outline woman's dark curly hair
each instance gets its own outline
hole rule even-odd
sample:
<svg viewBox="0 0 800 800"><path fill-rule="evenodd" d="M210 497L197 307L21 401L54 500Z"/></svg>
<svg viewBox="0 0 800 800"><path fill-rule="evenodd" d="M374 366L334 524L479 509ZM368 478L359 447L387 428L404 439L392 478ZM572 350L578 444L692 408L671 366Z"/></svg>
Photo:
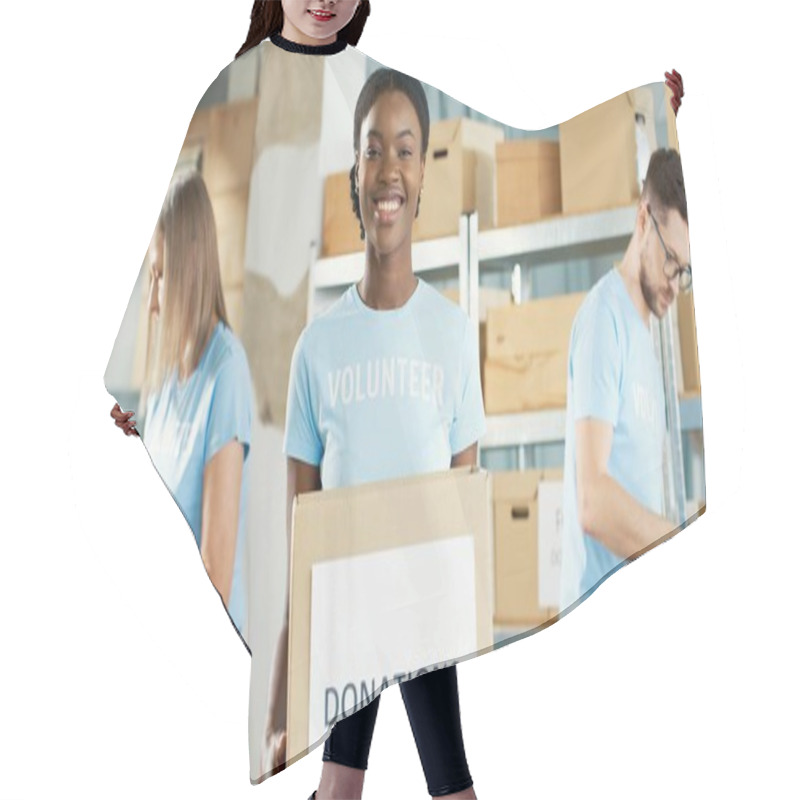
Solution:
<svg viewBox="0 0 800 800"><path fill-rule="evenodd" d="M381 95L394 91L399 91L406 95L416 111L422 134L422 159L426 157L429 142L430 128L430 115L427 99L422 84L417 79L395 70L383 68L376 71L368 79L361 90L356 106L354 116L353 143L354 153L360 153L361 128L364 120ZM352 205L360 226L361 239L365 240L365 231L362 219L356 181L356 167L355 162L350 172L350 190ZM415 214L419 216L419 200Z"/></svg>
<svg viewBox="0 0 800 800"><path fill-rule="evenodd" d="M284 22L284 18L282 6L280 0L255 0L251 13L251 21L249 30L245 41L236 54L237 58L256 46L265 39L281 33ZM337 40L344 40L352 46L357 46L370 12L370 0L361 0L352 19L337 35Z"/></svg>

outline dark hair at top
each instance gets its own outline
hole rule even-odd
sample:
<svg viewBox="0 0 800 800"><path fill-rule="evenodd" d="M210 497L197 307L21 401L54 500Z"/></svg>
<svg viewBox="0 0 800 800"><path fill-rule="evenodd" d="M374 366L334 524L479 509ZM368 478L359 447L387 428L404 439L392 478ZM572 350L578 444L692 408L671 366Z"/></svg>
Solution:
<svg viewBox="0 0 800 800"><path fill-rule="evenodd" d="M687 205L681 160L680 156L675 149L657 149L651 156L645 180L642 194L650 204L654 214L661 215L671 209L677 210L682 219L688 224Z"/></svg>
<svg viewBox="0 0 800 800"><path fill-rule="evenodd" d="M245 41L236 54L237 58L256 46L265 39L281 33L284 22L283 10L280 0L254 0L251 16L250 27ZM370 12L370 0L361 0L352 19L337 35L337 40L344 40L352 46L357 46Z"/></svg>
<svg viewBox="0 0 800 800"><path fill-rule="evenodd" d="M422 139L422 157L425 158L428 149L430 130L430 113L424 89L419 80L396 70L383 68L376 71L367 79L358 97L354 115L353 142L354 153L359 152L362 123L380 96L387 92L398 91L406 95L414 108L420 124ZM354 164L350 172L351 199L354 211L359 222L361 233L361 239L365 240L365 232L361 215L356 183L356 168ZM415 214L419 215L419 203Z"/></svg>

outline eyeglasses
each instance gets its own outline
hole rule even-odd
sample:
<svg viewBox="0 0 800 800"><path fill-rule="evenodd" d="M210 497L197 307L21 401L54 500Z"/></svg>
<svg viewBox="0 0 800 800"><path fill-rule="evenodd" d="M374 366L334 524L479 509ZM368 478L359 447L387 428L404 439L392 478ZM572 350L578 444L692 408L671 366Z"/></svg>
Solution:
<svg viewBox="0 0 800 800"><path fill-rule="evenodd" d="M660 232L661 231L648 203L647 210L652 221L665 255L664 272L668 280L672 280L677 276L679 280L679 287L681 291L688 291L692 283L692 273L691 264L681 265L673 253L667 247Z"/></svg>

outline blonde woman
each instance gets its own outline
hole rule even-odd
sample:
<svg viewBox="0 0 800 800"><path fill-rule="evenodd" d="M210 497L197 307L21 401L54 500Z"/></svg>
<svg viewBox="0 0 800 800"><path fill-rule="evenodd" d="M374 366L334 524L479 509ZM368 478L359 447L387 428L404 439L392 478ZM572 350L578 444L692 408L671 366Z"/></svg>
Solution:
<svg viewBox="0 0 800 800"><path fill-rule="evenodd" d="M193 531L205 567L240 635L245 625L245 596L242 565L248 458L252 419L251 378L244 349L229 327L222 290L216 230L210 199L201 175L192 172L172 181L149 247L150 277L147 371L140 407L145 409L144 442L149 455ZM117 421L123 415L126 435L138 435L131 412L122 412L116 404L112 413Z"/></svg>

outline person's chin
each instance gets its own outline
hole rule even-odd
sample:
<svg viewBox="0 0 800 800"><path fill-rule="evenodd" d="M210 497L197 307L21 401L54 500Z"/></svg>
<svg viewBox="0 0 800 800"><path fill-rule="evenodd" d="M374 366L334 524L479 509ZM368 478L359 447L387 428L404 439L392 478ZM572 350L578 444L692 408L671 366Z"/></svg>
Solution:
<svg viewBox="0 0 800 800"><path fill-rule="evenodd" d="M375 250L381 255L391 254L400 248L403 244L406 238L405 226L401 225L401 220L397 220L390 224L377 224L370 232L368 237L372 243Z"/></svg>

